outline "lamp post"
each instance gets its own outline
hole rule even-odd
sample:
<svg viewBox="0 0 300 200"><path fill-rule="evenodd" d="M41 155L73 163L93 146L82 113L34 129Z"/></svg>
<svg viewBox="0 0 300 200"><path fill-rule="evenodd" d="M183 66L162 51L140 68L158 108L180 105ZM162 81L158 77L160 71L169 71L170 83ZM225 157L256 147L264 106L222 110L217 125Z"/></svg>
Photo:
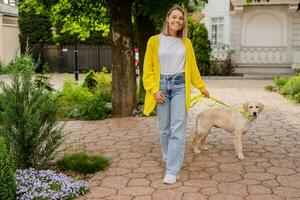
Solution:
<svg viewBox="0 0 300 200"><path fill-rule="evenodd" d="M75 57L75 71L74 72L75 76L75 80L78 81L78 73L79 75L78 68L78 45L76 42L75 47L75 51L74 49Z"/></svg>

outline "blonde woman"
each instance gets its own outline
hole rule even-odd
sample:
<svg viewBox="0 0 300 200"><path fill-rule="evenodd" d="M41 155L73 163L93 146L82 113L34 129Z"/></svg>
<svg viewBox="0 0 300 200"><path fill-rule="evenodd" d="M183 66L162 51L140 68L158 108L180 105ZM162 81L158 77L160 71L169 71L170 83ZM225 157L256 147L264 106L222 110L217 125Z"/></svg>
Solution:
<svg viewBox="0 0 300 200"><path fill-rule="evenodd" d="M146 92L144 111L144 115L149 115L152 110L156 107L157 114L160 133L160 140L162 147L163 162L165 162L166 170L163 182L166 184L174 184L179 178L179 173L183 162L185 145L185 141L187 118L187 114L190 105L191 91L191 84L200 90L205 97L209 97L209 92L206 90L205 85L201 78L196 62L193 48L191 42L187 37L187 15L185 11L182 7L175 5L168 11L162 32L152 37L148 40L144 63L144 68L143 81Z"/></svg>

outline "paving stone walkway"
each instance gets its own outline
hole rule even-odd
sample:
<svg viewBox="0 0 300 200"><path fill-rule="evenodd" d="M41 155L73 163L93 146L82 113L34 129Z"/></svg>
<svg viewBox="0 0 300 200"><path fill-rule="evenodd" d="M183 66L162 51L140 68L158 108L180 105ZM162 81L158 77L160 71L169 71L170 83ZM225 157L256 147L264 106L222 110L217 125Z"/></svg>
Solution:
<svg viewBox="0 0 300 200"><path fill-rule="evenodd" d="M84 151L94 154L103 154L111 160L111 165L106 171L96 174L90 182L91 190L84 196L77 199L82 200L87 199L96 200L100 199L109 200L175 200L179 199L190 200L291 200L300 199L300 106L290 102L277 93L270 93L264 90L264 86L273 83L269 80L205 80L211 95L229 104L242 103L249 100L256 100L265 104L265 109L254 123L251 129L243 138L245 160L241 161L235 157L232 136L219 129L213 129L207 140L209 149L199 154L193 154L191 147L191 136L187 137L185 157L180 179L176 184L166 185L162 183L164 165L161 160L161 150L156 119L152 117L143 117L117 118L100 121L71 121L67 123L66 130L69 134L68 139L60 148L59 157L66 153L80 151ZM199 104L193 107L189 115L189 132L194 122L195 113L207 108L207 104Z"/></svg>

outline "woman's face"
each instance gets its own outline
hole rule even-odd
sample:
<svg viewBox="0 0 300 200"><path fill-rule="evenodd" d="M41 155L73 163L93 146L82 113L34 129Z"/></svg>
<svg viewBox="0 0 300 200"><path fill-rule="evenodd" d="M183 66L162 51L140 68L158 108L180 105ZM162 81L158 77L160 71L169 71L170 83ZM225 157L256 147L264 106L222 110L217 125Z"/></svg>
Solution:
<svg viewBox="0 0 300 200"><path fill-rule="evenodd" d="M184 22L184 16L182 12L178 10L173 10L168 17L168 25L169 31L173 31L177 32L177 31L181 30Z"/></svg>

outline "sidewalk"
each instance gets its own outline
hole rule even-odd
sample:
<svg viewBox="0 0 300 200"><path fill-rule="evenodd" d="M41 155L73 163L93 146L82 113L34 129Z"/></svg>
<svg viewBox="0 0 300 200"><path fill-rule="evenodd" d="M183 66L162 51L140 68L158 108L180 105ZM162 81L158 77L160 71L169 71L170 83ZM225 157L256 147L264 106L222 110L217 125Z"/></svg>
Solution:
<svg viewBox="0 0 300 200"><path fill-rule="evenodd" d="M207 140L209 149L199 154L193 154L191 147L191 136L187 135L185 158L179 181L173 185L166 185L162 183L164 168L161 158L161 150L156 119L152 117L134 118L113 118L101 121L72 121L68 122L65 130L69 135L66 141L60 148L57 157L61 157L65 153L84 151L94 154L102 153L111 160L111 165L106 171L96 174L90 182L91 188L90 192L77 200L89 199L94 200L104 199L109 200L148 200L153 199L174 200L178 199L191 200L276 200L300 200L300 105L295 105L276 93L270 93L264 90L265 85L272 84L272 80L240 80L204 79L211 95L231 105L248 101L260 101L265 105L265 109L254 123L252 127L243 138L245 160L239 161L235 156L232 136L219 129L213 129ZM190 111L188 129L190 133L196 113L208 107L206 104L198 104ZM52 83L59 89L62 85L62 80L65 75L53 76ZM0 79L9 82L7 77L1 75Z"/></svg>
<svg viewBox="0 0 300 200"><path fill-rule="evenodd" d="M235 158L232 136L219 129L213 129L212 134L208 136L207 142L209 149L199 154L193 154L191 147L191 137L187 136L185 158L179 181L173 185L166 185L162 183L162 179L164 171L161 159L161 150L159 142L158 128L154 117L134 118L117 118L100 121L71 121L67 123L66 130L70 135L65 143L60 147L60 154L85 150L90 153L97 154L102 153L111 159L111 165L106 171L98 173L90 182L91 191L78 200L89 199L125 200L130 199L138 200L163 199L206 200L279 200L283 199L290 200L300 199L300 106L291 103L278 94L265 91L264 86L271 84L271 80L205 80L211 95L229 104L242 103L249 100L259 101L265 104L265 108L250 130L243 138L245 160L241 161ZM189 115L189 132L194 122L195 114L205 108L205 104L194 106Z"/></svg>

